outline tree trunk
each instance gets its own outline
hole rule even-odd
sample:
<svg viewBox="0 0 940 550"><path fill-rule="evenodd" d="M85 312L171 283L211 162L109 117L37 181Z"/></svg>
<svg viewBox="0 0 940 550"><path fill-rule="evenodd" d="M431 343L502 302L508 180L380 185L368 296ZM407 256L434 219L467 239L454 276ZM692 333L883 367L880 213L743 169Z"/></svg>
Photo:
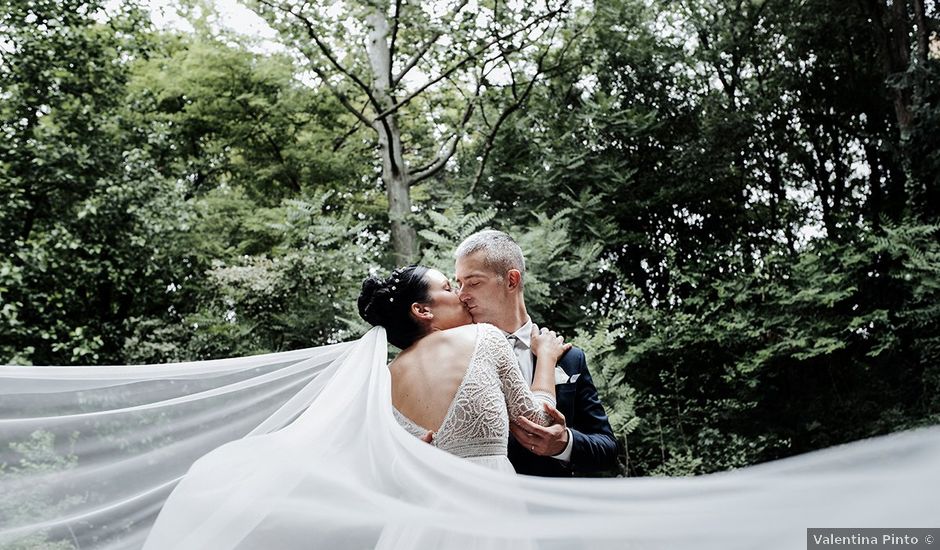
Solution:
<svg viewBox="0 0 940 550"><path fill-rule="evenodd" d="M918 62L922 67L925 66L928 60L929 40L930 31L929 33L924 0L913 0L913 7L915 22L917 27L916 36L916 57Z"/></svg>
<svg viewBox="0 0 940 550"><path fill-rule="evenodd" d="M389 204L389 214L394 255L397 264L404 265L415 261L417 255L416 242L416 232L407 219L411 212L410 189L411 182L403 155L400 131L397 125L395 113L374 121L373 128L377 133L379 149L382 160L382 180L385 185ZM383 111L395 105L390 92L391 59L388 38L389 24L384 10L376 9L365 19L370 28L367 50L372 72L372 95L379 105L378 110Z"/></svg>
<svg viewBox="0 0 940 550"><path fill-rule="evenodd" d="M890 26L890 70L889 75L902 73L907 70L910 64L909 50L910 46L908 34L909 26L907 10L907 2L896 1L891 5ZM894 103L902 142L909 139L913 123L912 108L912 91L908 83L904 82L894 87Z"/></svg>

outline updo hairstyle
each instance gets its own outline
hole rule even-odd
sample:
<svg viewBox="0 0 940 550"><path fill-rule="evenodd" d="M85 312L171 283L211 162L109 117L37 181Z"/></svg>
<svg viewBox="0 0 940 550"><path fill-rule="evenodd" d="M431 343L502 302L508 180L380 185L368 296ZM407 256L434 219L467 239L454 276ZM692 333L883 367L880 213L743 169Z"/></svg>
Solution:
<svg viewBox="0 0 940 550"><path fill-rule="evenodd" d="M426 275L428 267L413 265L396 269L384 280L372 275L363 281L357 303L360 316L373 326L381 326L386 329L388 341L400 349L406 349L425 333L425 329L411 314L410 307L414 302L425 303L430 300L429 285Z"/></svg>

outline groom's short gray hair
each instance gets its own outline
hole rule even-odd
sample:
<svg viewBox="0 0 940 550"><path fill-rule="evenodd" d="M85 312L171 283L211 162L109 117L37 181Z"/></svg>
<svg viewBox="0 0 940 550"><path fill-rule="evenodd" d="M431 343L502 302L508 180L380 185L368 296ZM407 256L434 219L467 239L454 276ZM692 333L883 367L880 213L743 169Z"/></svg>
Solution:
<svg viewBox="0 0 940 550"><path fill-rule="evenodd" d="M458 246L455 252L455 257L459 259L478 253L483 253L483 261L486 268L502 277L511 269L515 269L524 275L525 271L525 261L521 248L508 234L495 230L483 230L469 236Z"/></svg>

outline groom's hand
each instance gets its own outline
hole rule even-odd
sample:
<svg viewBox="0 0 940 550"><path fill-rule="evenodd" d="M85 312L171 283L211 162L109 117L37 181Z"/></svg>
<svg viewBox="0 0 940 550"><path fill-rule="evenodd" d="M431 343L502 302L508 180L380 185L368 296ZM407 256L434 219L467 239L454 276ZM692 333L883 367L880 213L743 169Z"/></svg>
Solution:
<svg viewBox="0 0 940 550"><path fill-rule="evenodd" d="M541 456L556 456L567 448L569 433L567 429L564 415L555 408L545 403L544 408L555 423L546 427L537 424L522 416L518 417L516 422L510 422L510 429L514 437L527 449L534 454Z"/></svg>

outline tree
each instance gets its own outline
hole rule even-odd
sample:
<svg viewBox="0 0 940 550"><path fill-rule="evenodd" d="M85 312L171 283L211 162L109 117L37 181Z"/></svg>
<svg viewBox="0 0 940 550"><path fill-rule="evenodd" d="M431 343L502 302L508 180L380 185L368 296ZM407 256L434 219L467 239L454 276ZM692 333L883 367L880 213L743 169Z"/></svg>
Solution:
<svg viewBox="0 0 940 550"><path fill-rule="evenodd" d="M192 36L164 36L162 51L135 67L130 93L145 111L139 117L140 124L158 120L170 128L175 149L166 158L165 173L185 172L189 196L196 196L223 184L242 187L256 201L267 206L277 205L282 199L321 189L350 189L366 170L357 167L368 157L350 146L343 152L334 151L333 143L344 128L338 113L342 108L329 94L307 88L295 78L297 67L287 55L254 53L235 36L222 35L214 37L205 32Z"/></svg>
<svg viewBox="0 0 940 550"><path fill-rule="evenodd" d="M371 188L363 190L364 162L352 146L337 154L331 149L339 131L338 105L330 95L311 93L295 76L295 67L286 56L257 54L237 44L205 37L154 33L142 13L132 9L104 12L100 3L77 2L0 3L0 23L9 36L0 70L0 124L8 139L0 144L0 187L5 199L0 207L0 327L3 362L47 364L162 362L311 345L340 333L350 304L329 297L346 295L362 276L360 261L344 270L342 261L317 264L330 248L309 248L340 233L351 263L363 254L352 246L376 227ZM316 204L319 211L302 218L309 227L285 229L300 207L287 201ZM251 273L278 296L252 292L249 278L232 276ZM240 336L260 322L266 326L247 339Z"/></svg>
<svg viewBox="0 0 940 550"><path fill-rule="evenodd" d="M153 261L156 246L175 225L167 219L180 213L166 192L173 184L160 175L148 150L148 135L128 129L123 105L130 65L147 51L149 37L141 11L120 6L106 18L102 4L93 0L0 2L0 27L5 35L0 70L0 127L5 138L0 145L0 210L0 292L3 304L2 352L5 361L61 364L119 360L126 320L141 309L157 305L164 290L150 286L165 273L163 265Z"/></svg>
<svg viewBox="0 0 940 550"><path fill-rule="evenodd" d="M238 37L198 26L194 35L163 35L160 49L135 66L129 86L129 99L135 106L135 126L163 128L163 139L153 154L161 160L161 171L177 183L187 208L178 217L183 230L164 245L174 274L163 283L173 307L141 318L124 346L127 359L133 362L218 357L311 346L334 339L347 330L363 263L372 262L370 238L384 225L376 220L383 212L369 183L368 152L351 145L335 150L342 135L342 108L327 90L309 88L297 76L297 67L286 54L254 52Z"/></svg>
<svg viewBox="0 0 940 550"><path fill-rule="evenodd" d="M254 8L281 32L286 42L307 57L307 68L317 76L320 84L330 89L353 118L351 133L361 126L372 131L388 201L388 213L396 262L405 264L417 258L416 230L408 219L412 212L411 188L443 171L467 133L474 110L483 110L485 100L495 102L498 115L489 114L492 122L484 140L489 143L507 118L526 102L533 88L544 74L562 68L567 35L559 31L570 10L567 0L561 0L541 6L530 4L517 8L498 2L482 4L470 12L467 1L425 3L417 2L303 2L288 0L257 0ZM487 149L480 162L485 162Z"/></svg>

